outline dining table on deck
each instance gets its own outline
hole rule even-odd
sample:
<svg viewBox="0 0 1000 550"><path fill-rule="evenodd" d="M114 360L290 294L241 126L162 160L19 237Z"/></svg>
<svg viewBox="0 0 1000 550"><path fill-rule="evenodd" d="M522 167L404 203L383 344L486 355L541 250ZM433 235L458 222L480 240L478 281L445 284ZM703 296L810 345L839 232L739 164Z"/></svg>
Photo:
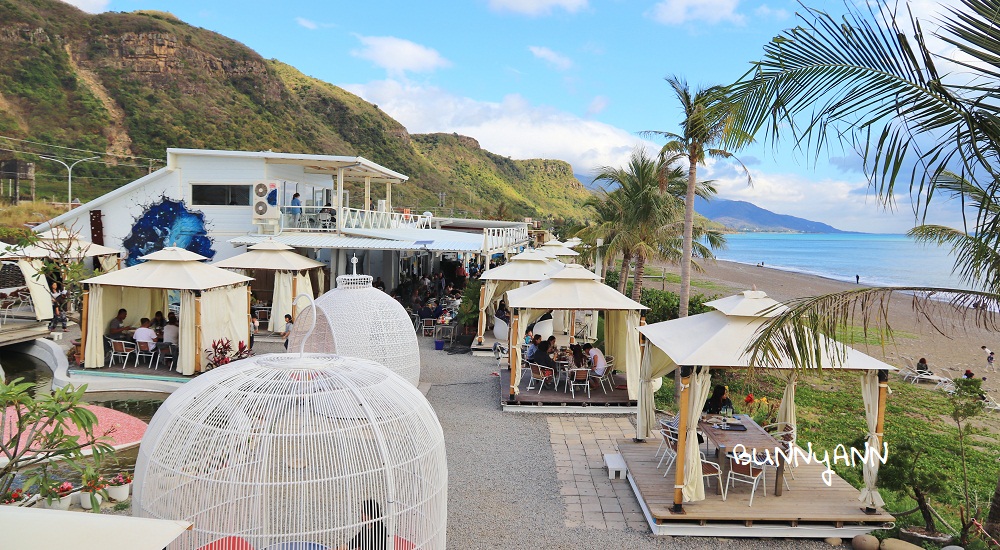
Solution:
<svg viewBox="0 0 1000 550"><path fill-rule="evenodd" d="M698 428L716 448L716 455L719 459L723 482L726 482L730 468L729 455L736 446L742 444L748 453L755 454L768 450L773 457L775 447L781 448L784 444L776 439L748 415L735 415L727 420L729 425L741 426L745 428L727 429L722 428L724 416L716 415L703 415L698 424ZM774 496L782 496L784 463L775 457L777 471L774 490ZM716 490L721 494L721 486Z"/></svg>

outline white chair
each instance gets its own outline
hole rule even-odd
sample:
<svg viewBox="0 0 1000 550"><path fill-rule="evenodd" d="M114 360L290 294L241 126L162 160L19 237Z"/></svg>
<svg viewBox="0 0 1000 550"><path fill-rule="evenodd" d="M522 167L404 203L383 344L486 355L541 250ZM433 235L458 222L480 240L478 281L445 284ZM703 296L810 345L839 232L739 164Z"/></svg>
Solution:
<svg viewBox="0 0 1000 550"><path fill-rule="evenodd" d="M579 388L586 389L587 397L590 398L590 388L589 379L591 370L587 368L575 368L569 370L566 376L567 384L574 399L575 397L575 389Z"/></svg>
<svg viewBox="0 0 1000 550"><path fill-rule="evenodd" d="M135 343L122 340L110 340L111 351L110 358L110 365L114 364L116 359L122 359L123 369L127 366L127 363L130 356L136 353L137 349Z"/></svg>
<svg viewBox="0 0 1000 550"><path fill-rule="evenodd" d="M434 336L435 326L435 320L431 318L421 320L422 334L424 336Z"/></svg>
<svg viewBox="0 0 1000 550"><path fill-rule="evenodd" d="M156 371L158 368L159 353L155 343L140 341L136 342L135 357L135 365L137 368L140 357L144 357L150 360L147 366L152 366Z"/></svg>
<svg viewBox="0 0 1000 550"><path fill-rule="evenodd" d="M717 462L708 461L704 452L700 452L701 465L703 478L707 488L709 478L715 477L725 500L726 490L722 485L722 471L720 466Z"/></svg>
<svg viewBox="0 0 1000 550"><path fill-rule="evenodd" d="M547 319L547 320L536 322L533 328L533 333L536 335L541 335L542 341L546 340L553 335L554 326L552 319Z"/></svg>
<svg viewBox="0 0 1000 550"><path fill-rule="evenodd" d="M723 492L723 500L726 500L727 493L730 485L736 482L746 483L752 485L751 495L749 505L751 507L757 486L761 483L764 496L766 496L766 481L764 469L755 465L752 459L747 459L745 462L737 459L733 456L729 456L730 464L730 469L726 483L726 487Z"/></svg>
<svg viewBox="0 0 1000 550"><path fill-rule="evenodd" d="M508 341L509 331L509 326L505 320L495 317L494 318L494 322L493 335L497 341Z"/></svg>
<svg viewBox="0 0 1000 550"><path fill-rule="evenodd" d="M677 442L676 433L666 429L657 430L661 437L661 446L664 450L657 467L658 468L662 466L666 461L666 469L664 475L666 477L674 463L677 456L676 446Z"/></svg>
<svg viewBox="0 0 1000 550"><path fill-rule="evenodd" d="M320 212L317 216L318 225L320 229L332 229L333 225L332 221L333 219L332 215L327 212Z"/></svg>
<svg viewBox="0 0 1000 550"><path fill-rule="evenodd" d="M554 373L551 368L541 366L535 363L529 363L529 365L531 376L527 389L532 391L534 382L539 381L539 390L539 395L546 382L551 382L555 383L554 377Z"/></svg>
<svg viewBox="0 0 1000 550"><path fill-rule="evenodd" d="M591 377L599 382L604 393L607 394L609 388L613 391L614 387L613 374L613 368L609 365L605 370L603 374L599 375L591 373Z"/></svg>
<svg viewBox="0 0 1000 550"><path fill-rule="evenodd" d="M795 447L797 438L795 426L784 422L777 422L763 427L771 436L779 442L779 445L786 454L790 455ZM794 480L794 474L791 469L792 464L786 464L784 471L789 473ZM783 479L786 489L790 489L788 482L783 475ZM777 473L777 464L773 464L774 468Z"/></svg>
<svg viewBox="0 0 1000 550"><path fill-rule="evenodd" d="M992 397L988 395L984 395L984 407L987 412L1000 412L1000 404Z"/></svg>

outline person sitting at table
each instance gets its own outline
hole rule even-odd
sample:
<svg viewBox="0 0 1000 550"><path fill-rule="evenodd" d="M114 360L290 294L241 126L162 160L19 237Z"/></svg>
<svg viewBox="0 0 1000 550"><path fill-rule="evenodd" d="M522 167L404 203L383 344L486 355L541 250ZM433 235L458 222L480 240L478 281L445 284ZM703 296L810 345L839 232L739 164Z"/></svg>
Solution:
<svg viewBox="0 0 1000 550"><path fill-rule="evenodd" d="M713 393L706 402L702 411L709 414L720 414L725 406L733 410L733 405L728 396L726 387L720 384L715 386Z"/></svg>
<svg viewBox="0 0 1000 550"><path fill-rule="evenodd" d="M171 312L168 317L167 324L164 326L162 340L158 345L158 349L166 350L168 355L176 357L179 338L179 328L176 316Z"/></svg>
<svg viewBox="0 0 1000 550"><path fill-rule="evenodd" d="M433 311L433 316L434 318L438 318L442 316L445 310L445 309L442 302L437 302L436 306Z"/></svg>
<svg viewBox="0 0 1000 550"><path fill-rule="evenodd" d="M549 345L547 341L541 341L538 345L534 355L529 357L529 361L552 370L554 378L559 372L559 366L549 354Z"/></svg>
<svg viewBox="0 0 1000 550"><path fill-rule="evenodd" d="M109 323L107 335L112 339L127 339L128 337L127 333L135 328L128 325L124 325L124 321L127 316L127 310L124 308L120 308L116 316Z"/></svg>
<svg viewBox="0 0 1000 550"><path fill-rule="evenodd" d="M495 314L496 318L503 320L506 323L510 324L510 317L509 312L505 303L501 301L498 306Z"/></svg>
<svg viewBox="0 0 1000 550"><path fill-rule="evenodd" d="M526 355L526 358L530 361L533 356L537 351L538 346L541 342L541 335L536 334L532 336Z"/></svg>
<svg viewBox="0 0 1000 550"><path fill-rule="evenodd" d="M570 344L571 358L571 364L572 368L589 368L589 362L587 356L582 347L578 344Z"/></svg>
<svg viewBox="0 0 1000 550"><path fill-rule="evenodd" d="M590 343L586 343L582 347L583 352L589 357L592 364L592 368L596 376L603 376L607 367L607 361L602 351L594 346Z"/></svg>
<svg viewBox="0 0 1000 550"><path fill-rule="evenodd" d="M418 314L421 320L426 319L431 319L435 318L434 312L431 308L429 304L424 304L419 310Z"/></svg>
<svg viewBox="0 0 1000 550"><path fill-rule="evenodd" d="M531 329L526 329L524 335L523 343L530 346L532 342L532 339L534 335Z"/></svg>
<svg viewBox="0 0 1000 550"><path fill-rule="evenodd" d="M554 355L558 350L556 343L556 338L554 335L549 337L546 341L548 345L548 355Z"/></svg>
<svg viewBox="0 0 1000 550"><path fill-rule="evenodd" d="M133 338L136 342L144 342L148 344L150 349L154 349L157 339L156 332L150 327L151 323L150 319L145 317L140 320L140 327L136 328Z"/></svg>
<svg viewBox="0 0 1000 550"><path fill-rule="evenodd" d="M162 311L156 311L153 318L151 320L151 327L155 330L162 330L165 325L167 321L164 317Z"/></svg>

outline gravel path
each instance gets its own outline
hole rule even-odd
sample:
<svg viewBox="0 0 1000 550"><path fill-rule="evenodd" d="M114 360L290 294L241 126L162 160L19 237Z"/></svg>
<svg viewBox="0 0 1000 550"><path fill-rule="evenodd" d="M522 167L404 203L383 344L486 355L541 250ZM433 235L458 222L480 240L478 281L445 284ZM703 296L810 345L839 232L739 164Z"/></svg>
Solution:
<svg viewBox="0 0 1000 550"><path fill-rule="evenodd" d="M427 396L437 413L444 430L448 455L449 495L448 547L458 549L499 548L509 549L650 548L712 549L822 549L830 547L821 541L653 537L648 530L604 530L581 527L566 527L566 507L560 495L548 424L548 415L505 413L500 410L496 378L490 375L497 365L493 359L434 351L432 340L421 338L422 371L420 381L432 384Z"/></svg>

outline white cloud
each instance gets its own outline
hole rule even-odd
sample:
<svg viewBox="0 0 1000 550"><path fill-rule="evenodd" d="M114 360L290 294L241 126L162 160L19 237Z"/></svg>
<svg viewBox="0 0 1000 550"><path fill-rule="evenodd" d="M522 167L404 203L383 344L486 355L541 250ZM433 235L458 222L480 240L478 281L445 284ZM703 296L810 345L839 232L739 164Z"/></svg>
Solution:
<svg viewBox="0 0 1000 550"><path fill-rule="evenodd" d="M88 13L100 13L106 11L109 4L110 4L110 0L63 0L64 2L74 6Z"/></svg>
<svg viewBox="0 0 1000 550"><path fill-rule="evenodd" d="M311 30L315 30L320 26L316 22L302 17L296 17L295 20L297 24L307 29Z"/></svg>
<svg viewBox="0 0 1000 550"><path fill-rule="evenodd" d="M701 21L712 24L726 21L742 25L744 17L736 11L740 0L661 0L648 11L648 16L660 23L668 25L678 25L694 21Z"/></svg>
<svg viewBox="0 0 1000 550"><path fill-rule="evenodd" d="M434 49L403 39L389 36L381 37L356 35L364 47L358 50L352 50L351 55L368 60L385 69L391 76L401 76L406 72L428 72L450 66L450 62Z"/></svg>
<svg viewBox="0 0 1000 550"><path fill-rule="evenodd" d="M587 115L592 116L598 114L602 112L606 109L609 104L609 100L604 96L598 96L594 97L587 109Z"/></svg>
<svg viewBox="0 0 1000 550"><path fill-rule="evenodd" d="M529 51L537 58L546 61L559 70L564 71L569 69L572 67L573 63L571 59L546 47L534 46L529 46Z"/></svg>
<svg viewBox="0 0 1000 550"><path fill-rule="evenodd" d="M444 132L465 135L477 139L484 148L497 154L517 158L544 158L561 159L572 164L576 173L589 175L599 166L621 166L635 146L645 146L655 153L659 147L619 128L600 122L583 118L551 107L533 105L517 94L508 95L499 102L487 102L454 95L440 88L419 86L392 80L346 85L342 87L374 103L414 133Z"/></svg>
<svg viewBox="0 0 1000 550"><path fill-rule="evenodd" d="M767 4L763 4L756 8L754 12L758 17L780 21L787 19L791 15L787 10L780 8L770 8Z"/></svg>
<svg viewBox="0 0 1000 550"><path fill-rule="evenodd" d="M490 0L489 3L490 8L496 11L508 11L532 16L545 15L551 13L555 8L559 8L571 13L575 12L587 7L589 1L585 0Z"/></svg>

